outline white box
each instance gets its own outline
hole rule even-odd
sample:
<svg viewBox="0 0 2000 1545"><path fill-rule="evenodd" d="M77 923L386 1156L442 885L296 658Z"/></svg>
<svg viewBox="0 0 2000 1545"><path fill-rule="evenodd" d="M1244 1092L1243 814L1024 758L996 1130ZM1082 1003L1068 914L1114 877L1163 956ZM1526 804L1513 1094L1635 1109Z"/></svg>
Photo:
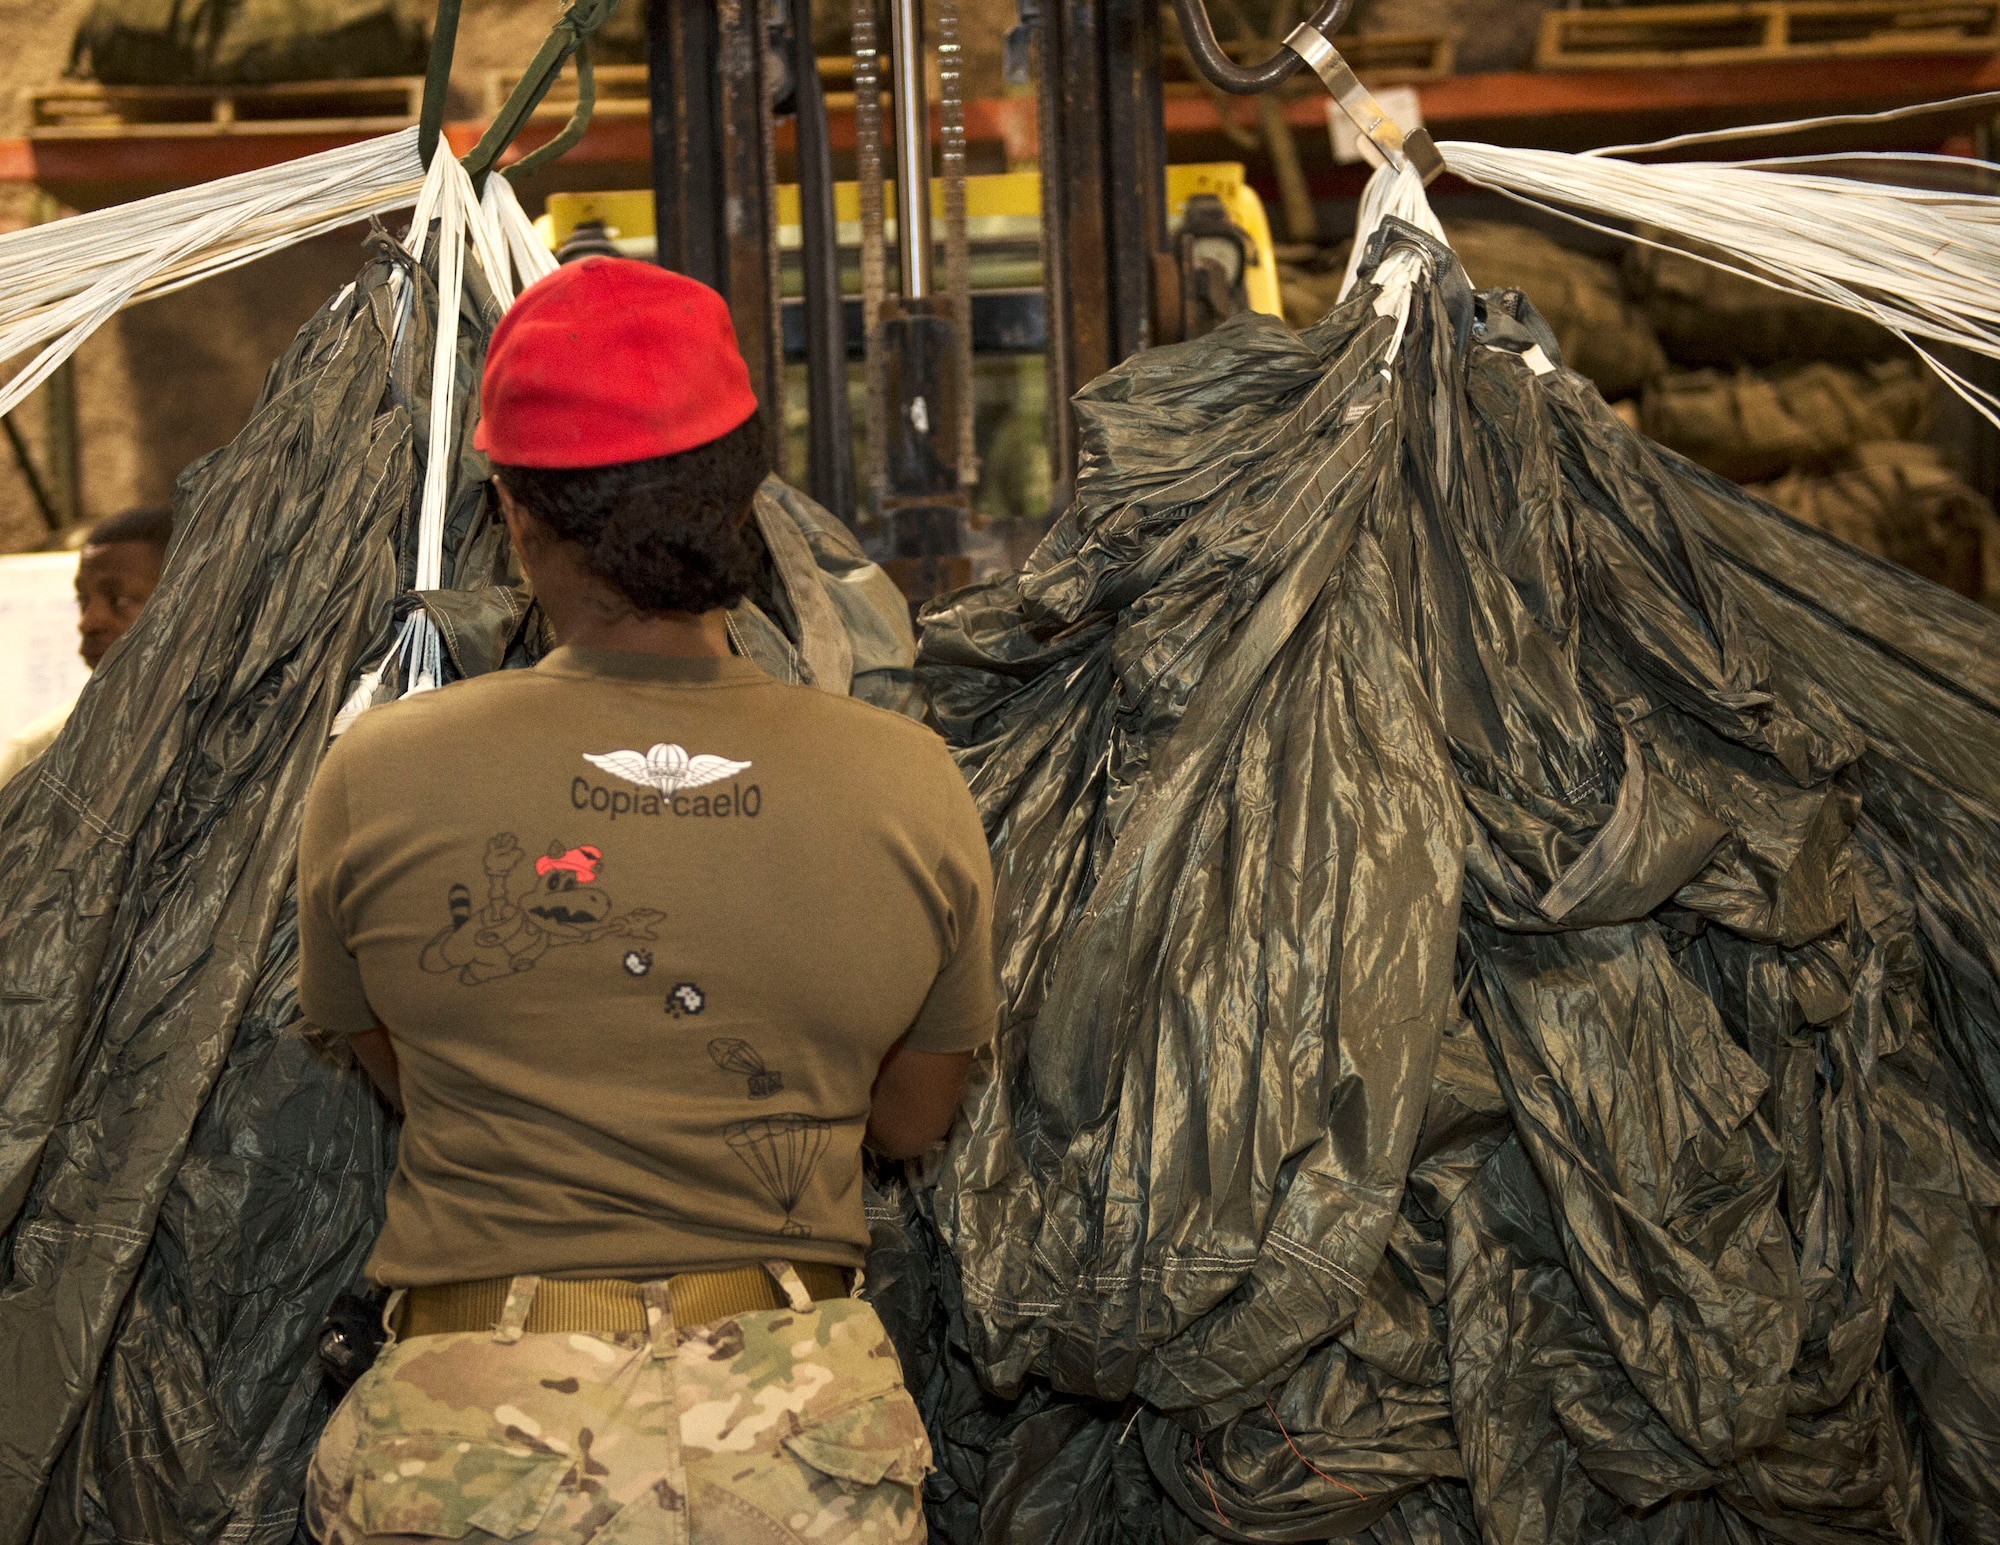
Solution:
<svg viewBox="0 0 2000 1545"><path fill-rule="evenodd" d="M0 737L10 736L30 722L74 699L90 674L79 654L78 607L74 587L79 555L73 552L0 555Z"/></svg>

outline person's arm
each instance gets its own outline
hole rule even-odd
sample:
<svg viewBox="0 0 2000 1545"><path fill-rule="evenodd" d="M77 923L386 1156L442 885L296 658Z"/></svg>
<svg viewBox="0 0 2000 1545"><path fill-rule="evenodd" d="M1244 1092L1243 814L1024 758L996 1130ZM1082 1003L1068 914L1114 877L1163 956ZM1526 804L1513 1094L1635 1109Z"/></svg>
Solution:
<svg viewBox="0 0 2000 1545"><path fill-rule="evenodd" d="M967 788L941 743L933 744L930 772L937 804L932 808L941 849L934 874L941 965L914 1023L882 1061L872 1092L866 1142L878 1154L893 1159L916 1158L945 1136L957 1111L973 1055L993 1037L998 1021L998 995L993 960L993 878L981 820Z"/></svg>
<svg viewBox="0 0 2000 1545"><path fill-rule="evenodd" d="M885 1057L874 1085L865 1142L874 1152L889 1159L909 1159L922 1154L946 1134L959 1104L973 1052L939 1053L917 1051L899 1043Z"/></svg>
<svg viewBox="0 0 2000 1545"><path fill-rule="evenodd" d="M348 947L340 894L348 831L348 806L344 773L354 745L346 737L328 753L308 793L301 828L298 864L299 994L303 1015L332 1043L344 1036L361 1068L392 1109L402 1112L398 1062L392 1045L369 1001L359 965Z"/></svg>
<svg viewBox="0 0 2000 1545"><path fill-rule="evenodd" d="M390 1036L378 1024L375 1028L349 1034L348 1042L357 1061L388 1105L400 1115L404 1109L400 1090L398 1061Z"/></svg>

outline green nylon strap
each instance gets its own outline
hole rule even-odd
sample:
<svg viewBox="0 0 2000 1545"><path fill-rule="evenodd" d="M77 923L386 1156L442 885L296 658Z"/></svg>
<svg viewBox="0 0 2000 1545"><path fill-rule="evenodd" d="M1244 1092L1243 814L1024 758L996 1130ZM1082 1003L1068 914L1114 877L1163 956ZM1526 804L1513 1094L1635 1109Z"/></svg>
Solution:
<svg viewBox="0 0 2000 1545"><path fill-rule="evenodd" d="M587 41L614 13L619 0L571 0L497 114L462 164L478 187L539 106L573 54L577 60L578 103L567 124L555 137L507 170L514 177L551 161L575 145L587 130L594 109L595 89ZM439 143L462 0L438 0L419 128L419 152L427 166Z"/></svg>
<svg viewBox="0 0 2000 1545"><path fill-rule="evenodd" d="M441 131L458 28L461 0L439 0L433 29L419 124L419 152L422 163L427 167L436 148Z"/></svg>

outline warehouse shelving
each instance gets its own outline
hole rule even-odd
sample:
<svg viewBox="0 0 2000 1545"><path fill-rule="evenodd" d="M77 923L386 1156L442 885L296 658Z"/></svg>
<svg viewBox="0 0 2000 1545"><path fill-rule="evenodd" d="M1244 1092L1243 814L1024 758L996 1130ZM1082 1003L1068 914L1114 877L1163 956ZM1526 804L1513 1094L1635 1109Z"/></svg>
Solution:
<svg viewBox="0 0 2000 1545"><path fill-rule="evenodd" d="M1764 120L1874 110L2000 89L2000 55L1949 54L1710 65L1697 67L1460 75L1415 86L1433 136L1570 149ZM262 122L250 130L179 138L150 135L70 137L40 134L0 141L0 180L40 184L74 207L98 207L125 198L239 172L353 141L354 132L291 131ZM623 115L598 121L551 175L551 186L642 185L650 151L645 120ZM1199 91L1168 93L1165 112L1172 159L1194 161L1241 154L1229 149L1222 113L1237 113L1241 128L1254 127L1254 108L1247 102L1222 105ZM990 162L1014 166L1034 158L1035 104L1026 96L968 102L967 138ZM1324 98L1304 93L1286 98L1282 110L1314 160L1324 155ZM1900 132L1905 143L1935 145L1975 128L1975 114L1915 119ZM836 112L830 130L836 154L852 150L852 113ZM521 136L512 153L524 153L556 132L555 122L536 122ZM448 126L449 141L462 152L475 140L483 125L466 121ZM789 123L779 131L780 154L789 148Z"/></svg>

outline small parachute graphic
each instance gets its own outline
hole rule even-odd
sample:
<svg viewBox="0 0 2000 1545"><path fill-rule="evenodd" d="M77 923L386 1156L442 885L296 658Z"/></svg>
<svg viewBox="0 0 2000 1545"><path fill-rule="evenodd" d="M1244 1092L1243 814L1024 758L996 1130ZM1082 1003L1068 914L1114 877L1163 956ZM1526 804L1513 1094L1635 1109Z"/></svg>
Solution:
<svg viewBox="0 0 2000 1545"><path fill-rule="evenodd" d="M749 1097L753 1099L769 1098L783 1089L782 1073L767 1066L749 1042L735 1038L715 1038L708 1043L707 1049L711 1058L722 1071L739 1074L747 1079Z"/></svg>
<svg viewBox="0 0 2000 1545"><path fill-rule="evenodd" d="M830 1138L830 1122L797 1113L788 1113L730 1124L724 1131L728 1145L747 1166L776 1205L787 1215L781 1232L788 1237L808 1237L811 1228L792 1220L791 1213L806 1189Z"/></svg>

